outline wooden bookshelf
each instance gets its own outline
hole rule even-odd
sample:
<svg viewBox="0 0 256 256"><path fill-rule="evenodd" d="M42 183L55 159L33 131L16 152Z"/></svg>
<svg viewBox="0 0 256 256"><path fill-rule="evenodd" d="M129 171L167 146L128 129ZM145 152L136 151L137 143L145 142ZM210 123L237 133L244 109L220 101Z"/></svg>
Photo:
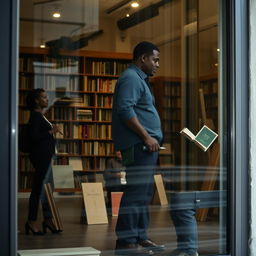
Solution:
<svg viewBox="0 0 256 256"><path fill-rule="evenodd" d="M165 153L160 154L160 165L164 166L181 165L181 148L180 133L182 123L181 122L181 116L184 110L182 108L182 102L181 78L175 77L156 77L151 80L153 86L153 90L156 100L156 106L158 110L161 120L162 124L162 128L164 136L164 143L170 144L169 156ZM199 88L203 89L203 93L205 105L207 119L212 120L214 127L210 127L217 131L218 127L218 74L212 74L207 76L203 76L199 78ZM201 110L198 108L199 116L201 116ZM198 91L193 93L199 93ZM162 159L162 165L161 162L161 157Z"/></svg>
<svg viewBox="0 0 256 256"><path fill-rule="evenodd" d="M158 110L161 120L164 137L164 142L169 149L165 152L160 152L159 162L161 167L168 166L172 166L179 163L180 149L180 145L179 132L181 129L181 79L176 77L154 77L151 82L153 86L153 89L156 100L156 106Z"/></svg>
<svg viewBox="0 0 256 256"><path fill-rule="evenodd" d="M50 106L45 115L52 122L61 127L64 135L56 137L58 153L54 164L69 164L69 157L76 157L81 158L84 171L96 172L105 168L105 160L114 156L111 129L112 98L116 82L120 74L127 66L131 61L133 55L126 53L87 51L60 51L58 58L50 57L47 49L20 47L19 70L19 124L26 123L29 117L29 112L25 106L25 101L27 93L34 88L43 88L48 92ZM28 159L28 154L19 153L19 188L21 192L31 188L31 178L33 174L33 168Z"/></svg>
<svg viewBox="0 0 256 256"><path fill-rule="evenodd" d="M207 119L208 119L212 120L213 124L213 128L212 126L211 128L217 131L218 129L218 123L219 101L218 94L219 96L218 89L218 74L211 74L213 75L204 76L200 77L200 87L203 91L205 106L206 115Z"/></svg>

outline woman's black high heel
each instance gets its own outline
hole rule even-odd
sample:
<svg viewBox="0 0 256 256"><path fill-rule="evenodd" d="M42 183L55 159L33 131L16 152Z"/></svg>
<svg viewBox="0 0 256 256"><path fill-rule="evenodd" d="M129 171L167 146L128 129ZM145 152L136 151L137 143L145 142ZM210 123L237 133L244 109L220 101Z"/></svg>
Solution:
<svg viewBox="0 0 256 256"><path fill-rule="evenodd" d="M29 222L26 222L25 227L25 231L26 235L28 235L30 231L31 231L33 235L43 235L45 234L41 231L40 230L38 231L32 230L34 229L30 226Z"/></svg>
<svg viewBox="0 0 256 256"><path fill-rule="evenodd" d="M53 223L52 220L45 220L44 222L43 220L42 226L43 232L46 233L47 233L47 227L52 233L56 234L62 232L62 230L60 230L56 229L56 228Z"/></svg>

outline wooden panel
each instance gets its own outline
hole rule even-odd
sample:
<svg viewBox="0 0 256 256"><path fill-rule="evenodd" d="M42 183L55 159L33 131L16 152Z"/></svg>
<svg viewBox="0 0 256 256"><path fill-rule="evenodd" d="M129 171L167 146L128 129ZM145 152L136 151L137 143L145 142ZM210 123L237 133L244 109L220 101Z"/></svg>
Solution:
<svg viewBox="0 0 256 256"><path fill-rule="evenodd" d="M85 209L87 221L87 224L107 224L108 222L105 201L103 191L102 183L82 183L83 198L84 200Z"/></svg>
<svg viewBox="0 0 256 256"><path fill-rule="evenodd" d="M154 196L157 196L161 206L168 205L168 201L166 195L166 193L163 181L162 176L161 174L156 174L158 175L154 175L154 177L156 188L155 194L157 194Z"/></svg>
<svg viewBox="0 0 256 256"><path fill-rule="evenodd" d="M53 193L50 182L46 184L44 184L44 188L46 193L47 198L50 208L52 215L53 224L54 224L57 230L63 230L63 227L58 210L55 203L53 196Z"/></svg>

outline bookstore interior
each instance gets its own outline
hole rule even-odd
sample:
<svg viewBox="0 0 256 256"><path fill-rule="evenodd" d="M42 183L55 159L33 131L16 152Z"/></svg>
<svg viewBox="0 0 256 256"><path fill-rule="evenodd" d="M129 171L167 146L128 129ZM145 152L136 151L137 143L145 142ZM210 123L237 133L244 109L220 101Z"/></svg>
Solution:
<svg viewBox="0 0 256 256"><path fill-rule="evenodd" d="M18 249L22 251L39 249L74 248L93 248L105 254L113 255L116 241L115 228L122 193L121 189L108 193L106 173L111 167L122 174L119 176L121 186L126 186L124 166L108 166L113 159L117 159L112 140L112 105L116 82L121 74L132 61L133 48L141 41L150 41L160 50L160 66L155 75L149 78L161 122L164 139L160 152L154 178L155 182L154 195L149 207L150 221L148 232L150 239L156 242L165 244L167 253L177 248L177 231L170 214L171 209L175 208L175 197L180 198L180 209L195 209L196 233L196 240L198 255L217 255L227 253L228 248L226 191L227 187L227 166L225 138L226 129L226 89L220 78L221 41L220 34L219 0L73 0L20 0L19 48L19 115L18 122L20 131L24 131L30 119L30 111L27 104L27 98L33 89L43 88L48 98L48 105L44 110L43 115L50 124L59 130L55 135L56 149L52 162L52 168L54 188L47 184L43 186L52 212L55 226L63 232L54 233L49 226L48 232L41 236L33 235L32 228L26 227L30 194L33 186L35 169L30 159L30 154L19 146L18 159ZM37 223L40 230L43 217L39 209Z"/></svg>

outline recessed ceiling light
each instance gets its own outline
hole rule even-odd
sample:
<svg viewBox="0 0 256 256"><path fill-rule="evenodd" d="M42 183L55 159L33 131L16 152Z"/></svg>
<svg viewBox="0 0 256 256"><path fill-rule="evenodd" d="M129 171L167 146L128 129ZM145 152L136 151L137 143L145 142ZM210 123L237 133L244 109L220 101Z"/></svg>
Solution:
<svg viewBox="0 0 256 256"><path fill-rule="evenodd" d="M139 5L138 1L134 1L131 3L131 7L135 8L139 7Z"/></svg>
<svg viewBox="0 0 256 256"><path fill-rule="evenodd" d="M45 48L46 47L44 43L42 43L41 45L40 43L40 48Z"/></svg>
<svg viewBox="0 0 256 256"><path fill-rule="evenodd" d="M52 16L55 18L60 18L61 16L60 12L59 11L55 11Z"/></svg>
<svg viewBox="0 0 256 256"><path fill-rule="evenodd" d="M130 17L130 14L128 13L126 13L126 17Z"/></svg>

